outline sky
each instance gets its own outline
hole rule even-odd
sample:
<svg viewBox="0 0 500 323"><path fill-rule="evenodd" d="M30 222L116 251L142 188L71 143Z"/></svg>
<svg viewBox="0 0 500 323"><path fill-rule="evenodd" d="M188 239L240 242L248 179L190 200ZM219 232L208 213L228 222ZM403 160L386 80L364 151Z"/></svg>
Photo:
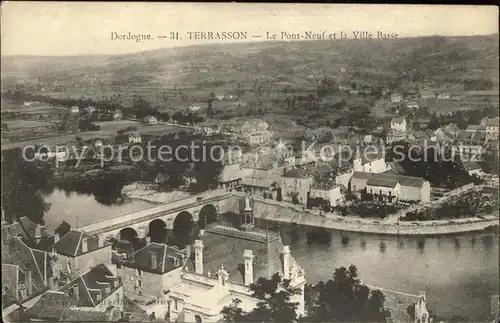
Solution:
<svg viewBox="0 0 500 323"><path fill-rule="evenodd" d="M75 55L120 54L154 49L207 43L257 41L266 40L266 33L277 35L277 42L283 33L304 35L307 31L329 35L342 31L352 38L353 31L366 31L375 35L379 32L397 34L399 38L432 35L454 36L459 35L482 35L498 33L498 6L396 5L327 4L241 3L169 3L125 2L12 2L7 1L1 4L1 55ZM235 31L247 32L247 40L210 40L189 38L189 32L230 32ZM112 32L120 34L150 34L152 39L139 42L132 40L111 40ZM158 37L168 35L176 31L181 39L173 40Z"/></svg>

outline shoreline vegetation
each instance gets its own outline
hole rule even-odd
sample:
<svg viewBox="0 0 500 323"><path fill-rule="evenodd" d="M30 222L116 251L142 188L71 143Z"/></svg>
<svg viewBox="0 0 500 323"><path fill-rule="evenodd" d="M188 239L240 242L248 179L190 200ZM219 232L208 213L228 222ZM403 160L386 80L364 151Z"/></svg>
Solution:
<svg viewBox="0 0 500 323"><path fill-rule="evenodd" d="M451 234L467 232L482 231L488 228L499 226L499 218L498 213L473 217L443 220L417 221L401 221L399 223L384 223L380 220L372 219L351 218L342 216L331 215L327 217L320 215L320 211L303 209L304 208L267 199L255 198L255 209L267 208L261 212L256 212L256 218L269 221L280 222L317 227L342 231L394 235L426 235L426 236ZM281 216L269 208L282 208ZM243 196L243 194L233 192L234 196Z"/></svg>

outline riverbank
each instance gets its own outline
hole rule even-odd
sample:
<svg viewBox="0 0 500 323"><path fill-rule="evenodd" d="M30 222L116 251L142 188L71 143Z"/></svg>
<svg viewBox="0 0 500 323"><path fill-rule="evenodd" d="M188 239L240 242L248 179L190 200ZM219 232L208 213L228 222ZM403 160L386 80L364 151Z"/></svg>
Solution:
<svg viewBox="0 0 500 323"><path fill-rule="evenodd" d="M254 196L254 211L255 217L270 221L281 222L343 231L378 234L391 235L423 235L427 236L453 234L466 232L481 231L491 227L498 227L499 223L499 219L498 214L486 215L487 216L447 220L425 221L390 223L385 223L379 220L351 218L347 216L340 216L331 214L325 215L320 215L320 211L314 210L307 210L302 206L266 199ZM244 197L244 193L233 192L234 196Z"/></svg>

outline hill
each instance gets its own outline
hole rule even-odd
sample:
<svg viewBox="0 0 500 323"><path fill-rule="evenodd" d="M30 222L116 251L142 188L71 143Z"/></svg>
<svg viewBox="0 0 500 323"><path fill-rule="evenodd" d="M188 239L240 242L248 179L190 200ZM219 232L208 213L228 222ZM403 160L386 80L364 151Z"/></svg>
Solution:
<svg viewBox="0 0 500 323"><path fill-rule="evenodd" d="M409 38L394 40L355 40L284 42L266 42L201 45L148 51L122 55L107 56L42 57L32 56L2 56L2 81L6 85L21 81L32 83L37 82L42 86L52 88L56 84L64 88L65 93L124 93L134 91L142 94L174 87L204 91L232 88L238 83L247 89L257 83L269 86L284 85L300 88L317 85L317 81L325 76L332 77L341 82L355 82L359 84L386 83L403 78L419 81L462 83L465 78L490 78L498 85L499 55L498 34L485 36L444 37L440 36Z"/></svg>

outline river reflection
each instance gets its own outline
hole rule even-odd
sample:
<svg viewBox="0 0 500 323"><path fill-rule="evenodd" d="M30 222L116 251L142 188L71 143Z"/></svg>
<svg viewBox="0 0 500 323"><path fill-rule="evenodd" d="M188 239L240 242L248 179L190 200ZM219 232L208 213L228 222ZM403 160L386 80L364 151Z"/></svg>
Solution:
<svg viewBox="0 0 500 323"><path fill-rule="evenodd" d="M50 209L44 216L45 223L49 229L55 229L63 221L68 222L72 228L84 226L93 223L97 221L101 221L115 217L155 206L155 204L143 201L132 201L114 205L107 205L99 203L92 194L82 194L74 192L66 192L63 190L55 189L50 194L45 195L45 200L50 203Z"/></svg>
<svg viewBox="0 0 500 323"><path fill-rule="evenodd" d="M475 321L488 319L490 311L490 297L499 292L499 279L498 232L467 233L456 235L433 237L389 236L370 234L341 232L333 230L324 230L321 236L323 241L310 238L318 235L318 229L288 224L279 224L284 243L290 244L292 253L305 270L310 284L330 279L335 268L352 264L358 267L361 277L367 284L415 294L424 289L429 297L430 306L434 313L441 316L464 315ZM325 234L329 237L328 242L324 241ZM476 239L482 243L475 243Z"/></svg>
<svg viewBox="0 0 500 323"><path fill-rule="evenodd" d="M255 222L259 225L280 230L284 243L290 245L293 255L305 270L309 284L331 279L335 268L352 264L357 266L361 277L367 284L415 294L422 290L426 290L429 300L429 304L434 313L440 316L464 315L475 321L488 320L490 311L490 296L499 293L499 263L498 232L467 233L456 235L434 237L388 236L372 234L352 233L281 223L280 225L259 220ZM138 201L112 206L101 205L91 195L65 194L64 191L56 190L46 197L51 204L51 208L44 217L48 227L53 228L65 220L74 227L136 211L152 207L150 203ZM229 219L238 222L238 218L233 216Z"/></svg>

